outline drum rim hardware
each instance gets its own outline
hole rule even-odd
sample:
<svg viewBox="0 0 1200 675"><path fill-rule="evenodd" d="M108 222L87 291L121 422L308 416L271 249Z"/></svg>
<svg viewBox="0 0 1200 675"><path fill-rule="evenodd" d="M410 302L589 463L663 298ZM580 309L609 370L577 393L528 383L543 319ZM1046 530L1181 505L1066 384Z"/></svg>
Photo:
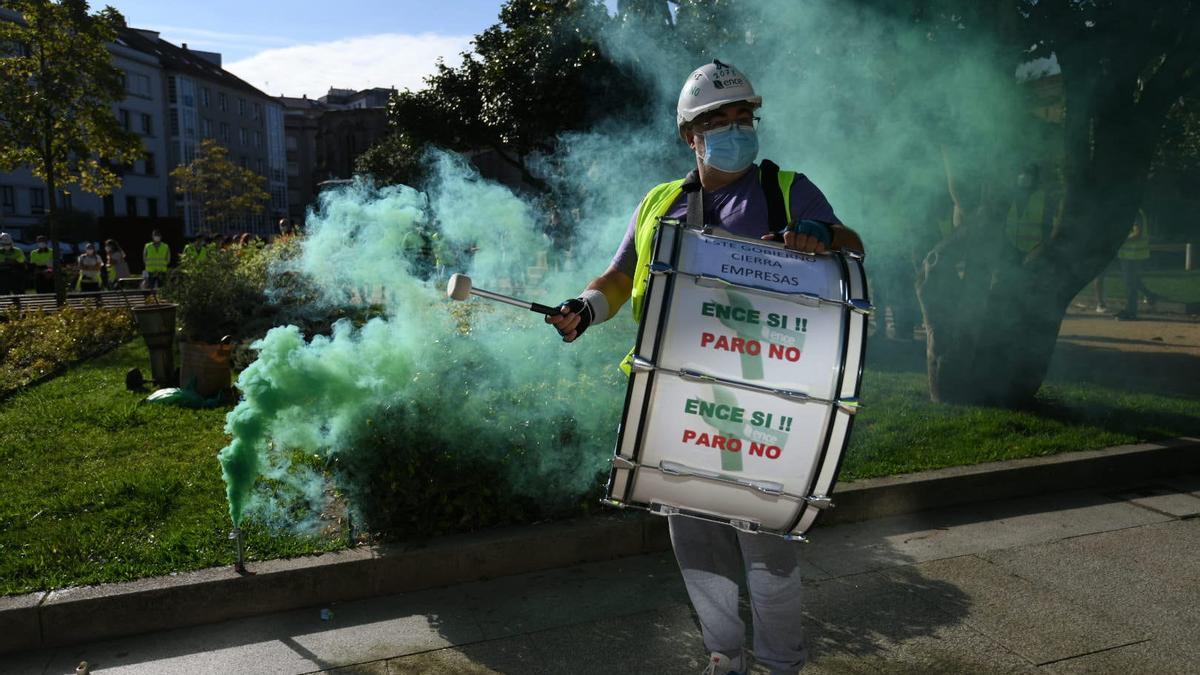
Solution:
<svg viewBox="0 0 1200 675"><path fill-rule="evenodd" d="M858 314L869 315L875 310L872 303L860 298L852 298L844 300L824 298L812 292L786 293L751 285L737 284L711 274L697 274L676 270L668 263L657 261L649 265L651 275L673 274L692 278L698 286L709 288L735 288L749 292L786 300L810 307L818 307L822 305L830 305L843 306Z"/></svg>
<svg viewBox="0 0 1200 675"><path fill-rule="evenodd" d="M800 403L814 403L834 406L849 415L856 415L863 406L857 398L850 397L835 399L830 399L809 395L799 391L768 387L743 381L724 378L693 369L681 369L677 370L657 365L636 353L631 359L631 369L640 372L651 372L655 371L675 376L685 380L720 384L772 395L790 401Z"/></svg>

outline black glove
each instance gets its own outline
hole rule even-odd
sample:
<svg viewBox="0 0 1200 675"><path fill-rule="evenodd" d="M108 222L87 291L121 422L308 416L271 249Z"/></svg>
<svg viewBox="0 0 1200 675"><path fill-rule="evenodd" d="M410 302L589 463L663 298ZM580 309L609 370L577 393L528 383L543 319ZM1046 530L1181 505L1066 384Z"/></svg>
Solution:
<svg viewBox="0 0 1200 675"><path fill-rule="evenodd" d="M827 249L831 248L832 238L832 231L829 225L818 221L805 219L789 225L786 229L795 233L815 237Z"/></svg>
<svg viewBox="0 0 1200 675"><path fill-rule="evenodd" d="M576 338L583 334L594 318L592 309L589 303L582 298L576 297L563 302L560 306L560 312L563 307L569 312L578 314L581 319L575 328Z"/></svg>

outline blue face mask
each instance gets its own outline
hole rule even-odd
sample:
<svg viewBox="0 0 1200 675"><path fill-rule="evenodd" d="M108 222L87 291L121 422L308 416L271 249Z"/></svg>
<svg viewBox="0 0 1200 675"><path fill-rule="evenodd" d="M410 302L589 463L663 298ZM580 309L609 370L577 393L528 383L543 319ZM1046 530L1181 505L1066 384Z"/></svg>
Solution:
<svg viewBox="0 0 1200 675"><path fill-rule="evenodd" d="M738 125L731 125L725 128L708 132L703 135L705 148L702 160L706 165L724 172L735 173L743 170L750 166L756 158L759 147L756 131L752 128Z"/></svg>

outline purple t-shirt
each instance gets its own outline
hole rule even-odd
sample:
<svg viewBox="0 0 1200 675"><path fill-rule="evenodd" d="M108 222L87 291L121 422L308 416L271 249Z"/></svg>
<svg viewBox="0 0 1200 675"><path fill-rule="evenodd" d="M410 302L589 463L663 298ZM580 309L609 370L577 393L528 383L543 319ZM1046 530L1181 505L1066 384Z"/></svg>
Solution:
<svg viewBox="0 0 1200 675"><path fill-rule="evenodd" d="M753 168L736 181L718 190L703 192L704 216L705 224L719 226L736 235L757 238L769 232L767 201L759 181L757 168ZM796 175L791 187L790 203L793 220L813 220L829 224L840 223L823 193L801 173ZM632 278L635 274L637 258L635 240L637 215L636 210L610 266ZM682 192L664 215L670 218L686 218L687 194Z"/></svg>

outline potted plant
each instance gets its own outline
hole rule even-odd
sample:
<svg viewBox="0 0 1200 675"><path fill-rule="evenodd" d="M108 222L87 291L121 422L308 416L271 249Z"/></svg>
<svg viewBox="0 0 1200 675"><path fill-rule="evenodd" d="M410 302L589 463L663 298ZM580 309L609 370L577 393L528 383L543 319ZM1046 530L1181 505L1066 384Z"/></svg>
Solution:
<svg viewBox="0 0 1200 675"><path fill-rule="evenodd" d="M230 357L234 344L264 311L266 304L266 266L264 262L264 244L254 243L225 249L210 248L204 256L185 256L178 267L169 274L161 290L163 296L178 306L176 314L180 340L180 386L194 388L198 394L209 398L231 387Z"/></svg>

